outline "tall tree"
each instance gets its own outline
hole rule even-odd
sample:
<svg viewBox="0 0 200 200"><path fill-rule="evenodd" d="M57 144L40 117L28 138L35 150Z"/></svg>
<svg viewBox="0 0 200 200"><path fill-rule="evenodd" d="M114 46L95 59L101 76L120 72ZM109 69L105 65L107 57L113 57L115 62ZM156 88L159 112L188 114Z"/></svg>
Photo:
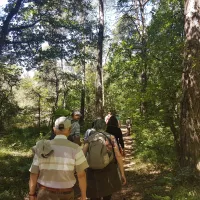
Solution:
<svg viewBox="0 0 200 200"><path fill-rule="evenodd" d="M103 50L104 30L104 0L99 0L99 24L98 41L97 47L98 51L97 66L97 70L96 87L96 112L97 116L99 116L103 117L104 112L103 109L103 68L102 64Z"/></svg>
<svg viewBox="0 0 200 200"><path fill-rule="evenodd" d="M140 89L141 94L140 111L142 115L146 112L147 108L147 103L144 99L146 94L148 75L149 71L148 64L148 58L147 39L148 41L147 32L147 10L149 10L147 6L150 4L150 0L127 0L123 1L119 0L118 3L120 9L123 14L121 18L121 22L119 27L124 34L126 35L121 37L123 38L124 36L126 40L129 41L132 48L127 48L127 52L130 60L133 56L134 58L134 53L137 53L141 60L140 61L140 71L141 91ZM129 27L126 26L128 25Z"/></svg>
<svg viewBox="0 0 200 200"><path fill-rule="evenodd" d="M61 58L70 61L74 56L78 43L81 39L81 36L83 29L78 22L80 17L80 13L84 10L90 11L90 3L88 0L80 1L74 1L60 0L59 2L55 0L50 1L42 0L38 1L32 0L10 0L6 5L2 13L0 20L0 56L8 58L10 62L26 66L28 68L32 68L37 66L37 61L43 59L44 57L59 59ZM41 52L41 46L46 40L51 47L51 51Z"/></svg>
<svg viewBox="0 0 200 200"><path fill-rule="evenodd" d="M181 147L180 162L181 166L189 166L195 169L199 161L200 157L199 148L200 150L200 111L200 75L200 39L200 0L185 0L185 8L184 12L185 18L185 29L186 39L184 61L184 70L182 76L182 84L183 96L181 104L181 114L180 131Z"/></svg>

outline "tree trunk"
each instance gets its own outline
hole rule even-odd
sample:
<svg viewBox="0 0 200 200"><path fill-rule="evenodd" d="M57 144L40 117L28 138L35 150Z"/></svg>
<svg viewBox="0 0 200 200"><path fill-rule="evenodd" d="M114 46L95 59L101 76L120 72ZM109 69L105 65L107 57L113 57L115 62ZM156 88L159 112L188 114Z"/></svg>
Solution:
<svg viewBox="0 0 200 200"><path fill-rule="evenodd" d="M145 94L146 93L147 83L147 48L146 33L145 16L145 12L144 14L145 8L145 4L143 0L139 0L140 16L141 22L140 27L141 25L141 34L140 32L141 38L141 45L142 43L141 55L142 61L143 71L141 75L141 92ZM147 111L147 102L143 102L145 101L141 102L141 114L144 115Z"/></svg>
<svg viewBox="0 0 200 200"><path fill-rule="evenodd" d="M55 95L56 93L55 98L55 105L54 103L55 107L54 105L55 109L55 111L58 107L59 93L59 80L58 75L56 71L56 69L53 69L55 77Z"/></svg>
<svg viewBox="0 0 200 200"><path fill-rule="evenodd" d="M180 163L182 167L188 166L195 170L200 158L200 55L200 11L200 0L185 0L185 26L186 42L184 60L184 71L182 75L182 84L183 96L181 104L180 127L180 147L181 145L180 154Z"/></svg>
<svg viewBox="0 0 200 200"><path fill-rule="evenodd" d="M81 98L81 110L80 108L81 112L82 115L80 119L80 123L81 125L84 121L85 111L85 60L84 58L83 65L83 74L82 83ZM85 49L84 52L85 54Z"/></svg>
<svg viewBox="0 0 200 200"><path fill-rule="evenodd" d="M103 71L102 62L103 48L104 30L104 5L103 0L99 0L99 25L98 42L98 56L97 63L98 61L97 68L97 72L96 89L96 115L102 117L103 117L103 81Z"/></svg>
<svg viewBox="0 0 200 200"><path fill-rule="evenodd" d="M41 96L38 92L38 128L40 132L41 124Z"/></svg>

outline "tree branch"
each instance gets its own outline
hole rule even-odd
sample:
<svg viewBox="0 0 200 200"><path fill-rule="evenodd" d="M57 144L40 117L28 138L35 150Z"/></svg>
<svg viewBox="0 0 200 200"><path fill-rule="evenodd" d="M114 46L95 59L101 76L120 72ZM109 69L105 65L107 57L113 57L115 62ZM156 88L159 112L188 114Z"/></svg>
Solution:
<svg viewBox="0 0 200 200"><path fill-rule="evenodd" d="M145 7L145 5L151 0L145 0L147 1L143 3L143 7Z"/></svg>
<svg viewBox="0 0 200 200"><path fill-rule="evenodd" d="M17 27L10 28L8 31L8 32L12 31L16 31L24 29L34 27L32 26L36 26L34 25L41 21L41 19L40 19L31 24Z"/></svg>
<svg viewBox="0 0 200 200"><path fill-rule="evenodd" d="M1 34L1 37L6 36L8 34L8 30L9 24L12 19L14 16L15 15L17 14L20 8L21 4L23 0L17 0L17 1L14 8L13 7L7 16L6 19L3 23Z"/></svg>
<svg viewBox="0 0 200 200"><path fill-rule="evenodd" d="M12 8L8 14L4 22L3 23L3 24L0 35L0 53L1 55L2 48L5 42L6 37L8 33L8 28L11 21L14 16L15 15L17 14L19 10L23 0L17 0L15 5L16 6Z"/></svg>

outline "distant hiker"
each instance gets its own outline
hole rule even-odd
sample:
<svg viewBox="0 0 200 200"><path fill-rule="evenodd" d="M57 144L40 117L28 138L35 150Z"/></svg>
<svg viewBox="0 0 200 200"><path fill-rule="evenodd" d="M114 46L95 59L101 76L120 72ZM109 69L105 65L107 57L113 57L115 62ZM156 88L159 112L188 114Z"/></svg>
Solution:
<svg viewBox="0 0 200 200"><path fill-rule="evenodd" d="M107 124L109 120L112 115L111 112L108 112L108 113L105 118L105 120L106 124Z"/></svg>
<svg viewBox="0 0 200 200"><path fill-rule="evenodd" d="M127 135L130 136L131 132L132 121L131 120L129 116L128 119L126 121Z"/></svg>
<svg viewBox="0 0 200 200"><path fill-rule="evenodd" d="M66 117L59 117L55 122L55 127L53 128L56 135L53 140L42 140L38 142L34 148L35 153L34 155L33 162L30 169L29 192L29 200L64 200L62 199L70 200L74 200L74 190L73 188L76 182L76 179L74 175L74 170L76 171L78 179L80 189L81 193L81 199L86 200L86 177L85 170L88 166L88 164L81 148L76 144L68 140L67 137L69 135L71 127L71 119L67 119ZM39 190L36 198L36 187L37 183L39 187Z"/></svg>
<svg viewBox="0 0 200 200"><path fill-rule="evenodd" d="M80 138L80 127L79 120L81 116L81 113L78 111L73 111L71 115L71 120L72 126L70 134L68 137L68 141L69 140L79 145L81 145ZM50 137L50 140L54 139L55 135L55 134L53 131Z"/></svg>
<svg viewBox="0 0 200 200"><path fill-rule="evenodd" d="M108 122L106 132L110 133L111 135L115 136L116 141L121 154L123 155L121 156L125 156L124 143L122 132L121 130L118 126L118 121L116 117L115 116L111 116Z"/></svg>
<svg viewBox="0 0 200 200"><path fill-rule="evenodd" d="M126 183L126 178L124 172L123 161L114 137L111 135L105 132L106 126L106 122L102 119L97 119L94 124L95 132L88 137L88 141L84 145L83 150L87 157L89 167L87 170L87 196L92 200L100 200L102 196L104 200L110 200L113 193L120 190L122 184L125 185ZM119 166L119 171L117 170ZM119 174L120 171L120 176Z"/></svg>
<svg viewBox="0 0 200 200"><path fill-rule="evenodd" d="M80 127L79 120L82 115L81 114L79 111L73 111L71 115L72 119L72 126L70 134L68 137L69 140L79 145L81 145L80 138Z"/></svg>

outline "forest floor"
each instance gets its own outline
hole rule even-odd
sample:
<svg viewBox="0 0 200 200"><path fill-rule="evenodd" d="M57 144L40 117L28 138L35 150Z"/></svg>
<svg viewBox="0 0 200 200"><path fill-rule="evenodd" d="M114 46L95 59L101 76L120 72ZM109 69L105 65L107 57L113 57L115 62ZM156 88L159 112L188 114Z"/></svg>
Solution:
<svg viewBox="0 0 200 200"><path fill-rule="evenodd" d="M151 198L146 197L145 199L145 189L151 187L152 183L156 178L160 171L156 171L152 166L147 164L147 165L140 162L135 159L134 156L135 147L134 140L134 134L133 132L131 136L126 136L126 128L121 128L125 145L126 157L125 155L124 162L125 174L127 179L127 183L126 185L122 187L122 190L112 195L112 200L130 200L135 199L133 200L149 199Z"/></svg>
<svg viewBox="0 0 200 200"><path fill-rule="evenodd" d="M126 128L122 127L123 136L125 144L126 155L124 161L125 172L127 180L127 184L123 186L121 191L113 194L112 200L200 200L200 180L195 180L188 171L178 171L168 167L156 164L152 164L148 162L141 157L137 158L138 156L136 141L136 132L129 136L126 135ZM32 155L30 147L34 145L36 140L38 140L40 136L25 131L14 134L7 135L4 137L0 137L0 200L21 200L28 195L29 168L32 161ZM75 200L80 200L80 195L77 182L75 189ZM157 156L162 156L162 153ZM137 151L137 157L135 156Z"/></svg>
<svg viewBox="0 0 200 200"><path fill-rule="evenodd" d="M124 162L125 173L127 180L127 185L123 186L121 191L114 193L112 197L112 200L147 200L156 199L152 197L152 188L155 189L155 187L161 189L163 196L170 188L165 187L164 189L159 183L158 178L163 175L160 170L156 170L151 164L146 164L142 163L136 159L134 157L135 146L134 141L134 133L131 134L131 136L127 136L125 127L120 128L122 131L125 145L125 149L126 155L124 159L123 158ZM76 199L74 200L79 200L80 198L80 194L76 188L75 193Z"/></svg>

